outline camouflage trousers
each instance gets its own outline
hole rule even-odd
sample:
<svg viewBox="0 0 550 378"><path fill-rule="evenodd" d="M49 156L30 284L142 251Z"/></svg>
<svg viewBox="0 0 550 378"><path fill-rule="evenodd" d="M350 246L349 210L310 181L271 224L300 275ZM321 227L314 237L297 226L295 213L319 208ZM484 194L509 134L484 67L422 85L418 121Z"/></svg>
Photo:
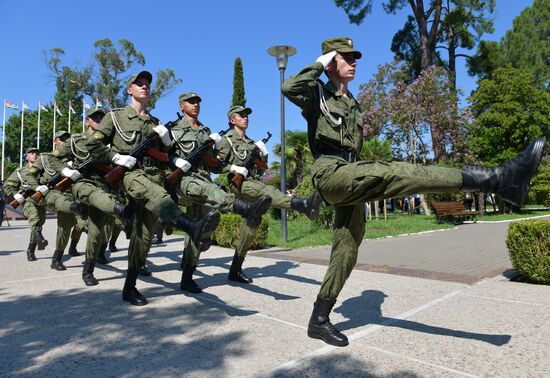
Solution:
<svg viewBox="0 0 550 378"><path fill-rule="evenodd" d="M36 244L37 242L35 234L38 229L40 229L45 222L46 213L46 209L45 205L39 204L33 201L27 200L24 204L23 213L29 224L30 232L30 244Z"/></svg>
<svg viewBox="0 0 550 378"><path fill-rule="evenodd" d="M55 250L64 251L70 239L77 243L80 239L83 230L86 226L86 220L79 215L77 216L71 211L70 206L74 201L72 194L69 192L61 192L57 190L51 190L46 197L46 201L47 207L57 212L57 224L56 243Z"/></svg>
<svg viewBox="0 0 550 378"><path fill-rule="evenodd" d="M334 206L335 210L335 218L333 228L333 239L329 265L322 283L319 294L321 297L335 299L339 294L357 261L358 249L363 239L365 228L364 202L403 196L420 193L457 192L462 184L462 175L461 170L434 166L421 166L399 162L390 163L371 161L361 161L349 164L342 159L330 157L321 157L315 161L312 170L314 187L318 190L325 201Z"/></svg>

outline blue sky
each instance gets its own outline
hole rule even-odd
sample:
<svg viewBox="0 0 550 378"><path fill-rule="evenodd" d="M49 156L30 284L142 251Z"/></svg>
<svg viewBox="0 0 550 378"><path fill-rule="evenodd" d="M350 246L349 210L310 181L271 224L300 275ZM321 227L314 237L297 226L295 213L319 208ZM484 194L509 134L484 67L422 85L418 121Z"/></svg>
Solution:
<svg viewBox="0 0 550 378"><path fill-rule="evenodd" d="M226 1L112 1L97 0L84 7L73 1L43 1L33 0L22 2L1 0L0 11L2 18L0 29L3 40L3 56L0 60L0 97L19 105L23 99L31 108L36 109L38 100L47 103L53 100L55 86L44 63L43 51L55 47L63 48L66 53L64 64L87 64L91 59L93 42L106 37L116 41L122 38L132 41L147 60L145 68L153 73L162 68L172 68L182 81L173 92L160 99L152 113L165 122L175 118L179 94L189 91L199 92L203 100L200 120L214 131L225 129L227 124L226 113L231 100L234 59L239 55L243 62L247 103L253 110L250 120L249 136L255 139L262 139L268 130L274 133L268 146L270 150L280 139L280 110L279 75L274 58L266 53L272 45L286 44L294 46L298 53L289 59L285 77L290 76L314 61L320 53L320 44L326 37L347 36L353 38L355 47L363 52L351 90L356 94L360 83L367 82L376 70L377 66L393 60L390 48L392 37L402 26L410 11L408 7L396 15L387 15L382 8L382 1L375 1L372 12L360 26L351 25L345 12L335 6L332 0ZM512 26L512 21L525 8L532 5L532 0L498 1L494 15L496 33L483 37L498 41ZM286 129L291 130L305 130L306 126L297 108L286 101ZM463 60L459 60L457 76L458 86L468 93L475 88L475 81L466 74ZM66 110L67 104L61 104Z"/></svg>

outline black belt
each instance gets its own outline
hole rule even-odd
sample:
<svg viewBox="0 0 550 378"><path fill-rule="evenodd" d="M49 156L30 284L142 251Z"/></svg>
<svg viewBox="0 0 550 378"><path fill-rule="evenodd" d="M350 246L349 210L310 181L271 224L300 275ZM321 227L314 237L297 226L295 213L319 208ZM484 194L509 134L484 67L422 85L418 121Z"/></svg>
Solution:
<svg viewBox="0 0 550 378"><path fill-rule="evenodd" d="M345 160L350 163L353 163L357 161L357 154L353 152L348 152L333 150L320 150L315 152L314 156L316 159L324 155L325 156L334 156L339 157Z"/></svg>
<svg viewBox="0 0 550 378"><path fill-rule="evenodd" d="M159 167L159 163L156 159L146 156L145 155L142 159L142 165L145 167L154 167L158 168Z"/></svg>

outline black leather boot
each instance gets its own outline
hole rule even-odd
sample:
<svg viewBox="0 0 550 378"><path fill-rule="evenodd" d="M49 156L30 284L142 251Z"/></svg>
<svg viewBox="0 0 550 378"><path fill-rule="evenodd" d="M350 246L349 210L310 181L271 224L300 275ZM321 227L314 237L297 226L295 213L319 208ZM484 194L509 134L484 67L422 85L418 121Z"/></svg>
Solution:
<svg viewBox="0 0 550 378"><path fill-rule="evenodd" d="M272 199L268 196L262 196L257 200L253 202L247 202L239 198L235 198L233 205L233 212L240 215L245 218L247 223L249 227L255 229L260 225L262 219L262 215L265 214L271 205Z"/></svg>
<svg viewBox="0 0 550 378"><path fill-rule="evenodd" d="M197 266L191 266L186 264L183 266L183 270L180 284L180 288L185 291L192 293L201 293L202 290L196 283L193 279L193 273Z"/></svg>
<svg viewBox="0 0 550 378"><path fill-rule="evenodd" d="M347 337L336 329L330 322L329 315L336 301L335 299L323 298L318 296L317 300L314 304L314 308L308 325L308 335L309 337L322 340L328 344L336 346L345 346L349 344Z"/></svg>
<svg viewBox="0 0 550 378"><path fill-rule="evenodd" d="M232 262L228 276L229 281L234 281L242 283L251 283L254 281L250 278L242 271L242 265L244 261L244 257L239 257L235 252Z"/></svg>
<svg viewBox="0 0 550 378"><path fill-rule="evenodd" d="M87 215L88 211L88 206L84 204L75 202L72 202L70 205L70 210L75 214L77 214L83 216Z"/></svg>
<svg viewBox="0 0 550 378"><path fill-rule="evenodd" d="M162 223L161 222L157 222L155 229L155 234L153 238L151 243L154 244L162 244L163 242L163 238L164 228Z"/></svg>
<svg viewBox="0 0 550 378"><path fill-rule="evenodd" d="M122 300L129 302L133 305L138 306L143 306L148 303L145 297L137 290L136 285L136 281L139 273L128 270L122 293Z"/></svg>
<svg viewBox="0 0 550 378"><path fill-rule="evenodd" d="M463 191L474 192L494 193L504 200L519 207L523 205L527 197L532 177L537 173L538 167L542 158L545 145L545 137L535 140L523 151L514 158L503 165L499 167L464 166L462 170L463 181L460 189Z"/></svg>
<svg viewBox="0 0 550 378"><path fill-rule="evenodd" d="M68 250L68 254L71 256L75 257L80 255L81 254L77 251L76 247L78 243L78 240L71 240L71 242Z"/></svg>
<svg viewBox="0 0 550 378"><path fill-rule="evenodd" d="M109 243L109 248L110 252L117 252L118 250L118 248L117 248L115 243L114 243L112 239Z"/></svg>
<svg viewBox="0 0 550 378"><path fill-rule="evenodd" d="M181 215L178 219L176 225L177 228L187 232L196 247L202 252L206 251L210 246L212 242L211 237L212 234L220 222L220 213L213 210L208 213L204 218L195 221L185 215Z"/></svg>
<svg viewBox="0 0 550 378"><path fill-rule="evenodd" d="M60 271L67 270L62 261L63 251L64 250L55 250L53 255L52 258L51 269L56 269L54 270Z"/></svg>
<svg viewBox="0 0 550 378"><path fill-rule="evenodd" d="M316 219L319 215L319 209L322 199L318 192L316 191L307 198L303 198L293 197L291 200L291 209L297 211L306 215L310 220Z"/></svg>
<svg viewBox="0 0 550 378"><path fill-rule="evenodd" d="M152 271L150 271L145 263L140 267L138 274L142 276L151 276L153 275Z"/></svg>
<svg viewBox="0 0 550 378"><path fill-rule="evenodd" d="M117 203L114 207L114 213L117 218L121 221L121 227L120 225L121 230L125 232L127 240L130 238L130 226L132 218L132 206L129 204L125 205Z"/></svg>
<svg viewBox="0 0 550 378"><path fill-rule="evenodd" d="M41 231L42 231L42 228L40 226L35 232L35 236L37 243L37 249L40 250L44 250L47 245L48 245L48 241L44 238Z"/></svg>
<svg viewBox="0 0 550 378"><path fill-rule="evenodd" d="M93 274L95 266L95 261L94 261L90 259L86 259L84 263L82 274L82 278L86 286L93 286L98 285L98 281L94 276Z"/></svg>
<svg viewBox="0 0 550 378"><path fill-rule="evenodd" d="M29 243L27 251L27 260L30 261L36 261L37 259L35 255L36 246L37 245L33 243Z"/></svg>
<svg viewBox="0 0 550 378"><path fill-rule="evenodd" d="M103 243L100 248L97 259L97 263L105 265L109 264L109 261L105 255L106 250L107 246L107 243Z"/></svg>

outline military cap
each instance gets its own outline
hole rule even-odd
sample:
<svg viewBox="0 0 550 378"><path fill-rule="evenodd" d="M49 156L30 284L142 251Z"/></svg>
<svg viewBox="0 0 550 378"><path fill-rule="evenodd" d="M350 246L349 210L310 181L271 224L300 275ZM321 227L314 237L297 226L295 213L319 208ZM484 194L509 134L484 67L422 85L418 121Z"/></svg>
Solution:
<svg viewBox="0 0 550 378"><path fill-rule="evenodd" d="M103 108L99 107L93 107L95 108L91 108L86 111L86 117L90 117L94 114L100 112L104 115L105 114L105 110Z"/></svg>
<svg viewBox="0 0 550 378"><path fill-rule="evenodd" d="M57 131L54 136L55 136L56 140L57 138L61 138L65 135L70 136L70 133L68 131L64 130L59 130L61 131Z"/></svg>
<svg viewBox="0 0 550 378"><path fill-rule="evenodd" d="M353 52L355 59L360 59L362 56L361 52L358 51L353 48L353 42L350 38L344 37L337 37L331 38L326 40L322 42L322 54L328 53L332 51L336 51L340 53L346 53Z"/></svg>
<svg viewBox="0 0 550 378"><path fill-rule="evenodd" d="M26 149L26 152L27 154L31 152L35 152L40 153L40 152L39 148L35 147L30 147Z"/></svg>
<svg viewBox="0 0 550 378"><path fill-rule="evenodd" d="M252 109L247 107L244 107L240 105L235 105L230 108L227 113L228 118L231 118L232 115L236 113L244 112L248 115L252 113Z"/></svg>
<svg viewBox="0 0 550 378"><path fill-rule="evenodd" d="M200 102L201 101L203 100L201 98L197 93L193 92L186 92L188 93L184 93L179 96L179 103L184 102L182 101L188 100L192 98L198 98Z"/></svg>
<svg viewBox="0 0 550 378"><path fill-rule="evenodd" d="M128 87L132 84L139 78L144 78L150 82L148 83L152 83L152 81L153 77L151 73L147 71L142 71L140 72L132 75L128 80Z"/></svg>

